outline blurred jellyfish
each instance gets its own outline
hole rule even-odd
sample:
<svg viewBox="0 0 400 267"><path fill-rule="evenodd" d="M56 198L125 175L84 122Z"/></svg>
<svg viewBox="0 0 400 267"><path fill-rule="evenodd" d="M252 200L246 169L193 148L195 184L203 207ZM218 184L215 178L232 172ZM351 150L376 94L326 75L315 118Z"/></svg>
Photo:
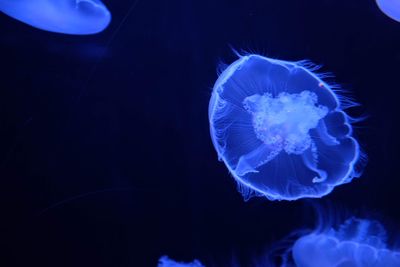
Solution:
<svg viewBox="0 0 400 267"><path fill-rule="evenodd" d="M321 197L331 192L335 186L349 182L360 175L358 164L360 156L360 149L358 143L352 136L352 120L343 110L356 104L337 94L337 90L322 80L322 76L312 72L318 68L305 61L293 62L272 59L253 54L244 56L239 55L239 59L226 68L215 83L209 105L209 116L211 137L219 157L225 164L239 185L239 189L246 199L255 195L265 196L271 200L293 200L306 197Z"/></svg>
<svg viewBox="0 0 400 267"><path fill-rule="evenodd" d="M204 267L198 260L194 260L194 261L190 263L178 262L172 260L166 256L164 256L159 259L159 261L157 267Z"/></svg>
<svg viewBox="0 0 400 267"><path fill-rule="evenodd" d="M396 0L376 0L376 2L381 11L389 17L396 21L400 22L400 1Z"/></svg>
<svg viewBox="0 0 400 267"><path fill-rule="evenodd" d="M0 0L0 11L18 20L37 28L48 31L60 33L81 35L94 34L102 31L109 25L111 18L111 14L103 3L99 0Z"/></svg>
<svg viewBox="0 0 400 267"><path fill-rule="evenodd" d="M396 251L388 248L386 244L386 233L384 228L379 222L363 219L351 218L341 225L338 230L331 228L327 228L322 231L317 231L299 238L294 244L292 250L292 256L296 267L396 267L400 266L400 251Z"/></svg>

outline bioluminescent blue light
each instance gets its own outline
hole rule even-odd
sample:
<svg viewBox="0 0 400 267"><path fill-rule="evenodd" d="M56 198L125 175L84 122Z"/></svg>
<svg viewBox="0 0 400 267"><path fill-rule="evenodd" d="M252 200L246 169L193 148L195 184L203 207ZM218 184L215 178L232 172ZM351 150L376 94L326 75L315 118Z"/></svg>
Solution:
<svg viewBox="0 0 400 267"><path fill-rule="evenodd" d="M198 260L194 260L194 261L189 263L179 262L172 260L166 256L164 256L160 258L157 267L204 267Z"/></svg>
<svg viewBox="0 0 400 267"><path fill-rule="evenodd" d="M211 137L219 157L225 164L239 185L239 189L246 198L256 195L265 196L272 200L293 200L306 197L321 197L331 192L335 186L349 182L360 174L356 166L360 156L359 144L352 136L352 120L343 110L356 104L337 94L339 90L323 81L322 76L312 72L317 69L306 61L292 62L272 59L253 54L244 56L239 55L239 59L226 68L220 75L214 86L209 106L209 116Z"/></svg>
<svg viewBox="0 0 400 267"><path fill-rule="evenodd" d="M348 220L337 230L333 228L327 228L323 231L317 231L307 235L303 236L296 241L292 249L292 254L294 261L296 267L396 267L400 266L400 251L396 251L388 248L386 244L386 232L380 222L353 218Z"/></svg>
<svg viewBox="0 0 400 267"><path fill-rule="evenodd" d="M79 35L94 34L102 31L109 25L111 18L111 14L103 3L99 0L0 0L0 11L18 20L37 28L48 31L67 34L74 34Z"/></svg>
<svg viewBox="0 0 400 267"><path fill-rule="evenodd" d="M389 17L396 21L400 22L400 1L396 0L376 0L376 2L381 11Z"/></svg>

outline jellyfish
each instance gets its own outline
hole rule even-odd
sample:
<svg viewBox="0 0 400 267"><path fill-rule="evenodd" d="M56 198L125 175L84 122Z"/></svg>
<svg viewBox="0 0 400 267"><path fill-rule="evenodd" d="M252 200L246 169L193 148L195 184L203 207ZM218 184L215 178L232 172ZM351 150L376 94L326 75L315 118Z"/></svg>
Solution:
<svg viewBox="0 0 400 267"><path fill-rule="evenodd" d="M400 1L394 0L376 0L376 2L381 11L386 15L396 21L400 22Z"/></svg>
<svg viewBox="0 0 400 267"><path fill-rule="evenodd" d="M166 256L162 256L159 260L158 265L157 267L204 267L198 260L194 260L194 261L189 263L179 262L172 260Z"/></svg>
<svg viewBox="0 0 400 267"><path fill-rule="evenodd" d="M319 198L331 192L335 186L350 182L355 177L360 176L362 167L359 163L362 155L357 141L353 136L352 123L356 120L345 114L344 110L357 104L337 93L342 90L321 80L324 76L313 73L317 68L307 61L291 62L269 58L255 54L244 55L223 70L213 88L209 106L209 118L211 138L219 158L223 161L237 183L239 190L246 200L253 196L264 196L271 200L294 200L307 197L312 198Z"/></svg>
<svg viewBox="0 0 400 267"><path fill-rule="evenodd" d="M398 251L388 248L387 244L386 232L382 225L377 221L357 218L354 217L347 220L337 230L331 227L305 235L298 239L294 244L292 250L292 256L296 267L396 267L400 266L400 251Z"/></svg>
<svg viewBox="0 0 400 267"><path fill-rule="evenodd" d="M15 19L40 29L47 31L68 34L82 35L93 34L103 31L108 25L111 19L111 15L106 6L99 0L12 0L0 0L0 11Z"/></svg>

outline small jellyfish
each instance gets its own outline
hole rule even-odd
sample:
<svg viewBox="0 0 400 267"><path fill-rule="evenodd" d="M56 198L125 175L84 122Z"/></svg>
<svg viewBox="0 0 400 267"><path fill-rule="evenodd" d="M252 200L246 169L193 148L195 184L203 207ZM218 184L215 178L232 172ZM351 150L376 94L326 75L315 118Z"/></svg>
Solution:
<svg viewBox="0 0 400 267"><path fill-rule="evenodd" d="M317 231L299 238L294 244L292 250L292 255L295 267L396 267L400 266L400 251L396 251L388 248L386 244L386 233L384 228L379 222L365 219L351 218L341 225L338 230L331 228L327 228L322 231Z"/></svg>
<svg viewBox="0 0 400 267"><path fill-rule="evenodd" d="M106 6L99 0L0 0L0 11L20 21L40 29L52 32L80 35L93 34L103 31L108 25L111 19L111 15Z"/></svg>
<svg viewBox="0 0 400 267"><path fill-rule="evenodd" d="M396 0L376 0L376 2L381 11L389 17L396 21L400 22L400 1Z"/></svg>
<svg viewBox="0 0 400 267"><path fill-rule="evenodd" d="M189 263L179 262L172 260L166 256L164 256L159 259L159 261L157 267L204 267L198 260L194 260L194 261Z"/></svg>
<svg viewBox="0 0 400 267"><path fill-rule="evenodd" d="M359 143L352 137L352 120L343 110L356 104L337 94L339 90L323 81L322 76L312 72L318 69L307 61L291 62L273 59L254 54L244 56L239 55L239 59L227 67L220 75L214 86L209 105L209 117L211 138L219 157L226 165L238 184L238 188L246 199L253 196L265 196L271 200L294 200L306 197L321 197L331 192L335 186L349 182L360 175L359 161L360 157Z"/></svg>

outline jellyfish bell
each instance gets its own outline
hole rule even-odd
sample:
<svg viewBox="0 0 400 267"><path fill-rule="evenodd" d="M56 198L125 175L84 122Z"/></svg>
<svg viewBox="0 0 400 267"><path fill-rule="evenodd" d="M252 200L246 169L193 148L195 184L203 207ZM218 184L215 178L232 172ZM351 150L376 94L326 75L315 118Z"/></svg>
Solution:
<svg viewBox="0 0 400 267"><path fill-rule="evenodd" d="M178 262L171 259L167 256L162 256L159 260L157 267L206 267L199 262L201 261L195 260L191 262Z"/></svg>
<svg viewBox="0 0 400 267"><path fill-rule="evenodd" d="M47 31L67 34L82 35L93 34L101 32L109 25L111 18L111 14L105 5L99 0L0 0L0 11L15 19L37 28Z"/></svg>
<svg viewBox="0 0 400 267"><path fill-rule="evenodd" d="M291 249L294 262L296 267L328 267L332 266L345 267L395 267L400 266L400 252L390 248L387 246L386 231L378 221L354 218L350 218L337 229L329 227L322 231L316 231L303 236L296 241Z"/></svg>
<svg viewBox="0 0 400 267"><path fill-rule="evenodd" d="M256 196L265 196L272 200L293 200L306 197L321 197L331 192L335 186L348 182L361 174L357 168L361 154L358 143L352 136L351 118L345 113L344 109L355 104L336 93L332 86L323 81L321 76L314 73L311 64L303 62L291 62L273 59L254 54L244 56L239 55L239 59L227 67L220 75L214 86L209 105L209 117L211 138L219 157L225 164L239 185L239 189L245 198Z"/></svg>
<svg viewBox="0 0 400 267"><path fill-rule="evenodd" d="M386 15L396 21L400 22L400 1L394 0L376 0L376 2L380 10Z"/></svg>

